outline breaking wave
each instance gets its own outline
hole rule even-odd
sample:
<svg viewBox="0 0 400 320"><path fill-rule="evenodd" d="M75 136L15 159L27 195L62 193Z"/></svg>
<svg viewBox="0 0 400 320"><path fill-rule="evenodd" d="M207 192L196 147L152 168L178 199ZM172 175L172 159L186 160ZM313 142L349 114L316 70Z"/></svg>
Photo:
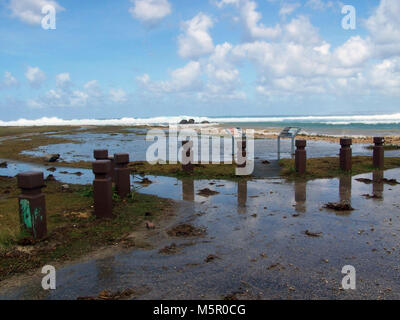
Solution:
<svg viewBox="0 0 400 320"><path fill-rule="evenodd" d="M293 122L300 123L307 123L331 125L340 125L363 124L369 125L380 124L400 124L400 113L394 114L372 115L329 116L288 116L246 117L204 117L182 116L161 117L141 118L132 118L128 117L117 119L80 119L66 120L55 117L43 117L39 119L32 120L26 119L20 119L12 121L0 121L0 126L69 126L92 125L102 126L103 125L128 126L141 125L162 125L177 124L183 119L194 119L197 124L206 121L213 123L289 123Z"/></svg>

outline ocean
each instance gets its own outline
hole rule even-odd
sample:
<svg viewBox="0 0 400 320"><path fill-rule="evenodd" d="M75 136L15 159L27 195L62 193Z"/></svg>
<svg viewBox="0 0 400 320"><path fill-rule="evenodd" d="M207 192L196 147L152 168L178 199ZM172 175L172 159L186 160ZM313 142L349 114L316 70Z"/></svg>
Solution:
<svg viewBox="0 0 400 320"><path fill-rule="evenodd" d="M20 119L13 121L0 121L0 126L66 126L71 125L75 126L84 125L115 125L124 126L147 125L160 125L165 126L178 123L183 119L194 119L197 124L206 121L226 127L235 127L261 129L271 129L271 131L277 131L284 127L290 126L303 128L303 132L310 134L318 134L360 136L387 135L400 135L400 113L395 114L358 115L318 116L247 116L225 117L210 117L188 116L184 115L178 116L140 118L126 117L118 119L74 119L68 120L55 117L45 117L33 120L25 119Z"/></svg>

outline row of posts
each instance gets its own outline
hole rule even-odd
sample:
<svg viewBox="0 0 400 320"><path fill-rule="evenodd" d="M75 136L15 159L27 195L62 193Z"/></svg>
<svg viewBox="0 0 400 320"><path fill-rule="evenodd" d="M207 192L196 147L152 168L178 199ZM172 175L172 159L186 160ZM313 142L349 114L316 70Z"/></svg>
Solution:
<svg viewBox="0 0 400 320"><path fill-rule="evenodd" d="M339 158L340 168L343 171L352 171L352 151L351 147L352 143L352 138L340 138L340 145L341 145ZM306 148L306 140L296 140L295 145L296 145L295 158L295 168L297 173L302 174L306 173L306 159L307 161L305 146ZM384 169L384 137L374 137L373 141L374 141L372 164L375 169Z"/></svg>
<svg viewBox="0 0 400 320"><path fill-rule="evenodd" d="M108 150L103 149L101 150L94 150L94 157L96 160L92 165L93 173L95 174L95 178L93 182L94 206L94 213L97 218L110 218L113 216L112 211L112 198L113 194L112 185L115 181L116 192L121 199L125 197L131 192L130 187L130 171L128 167L129 161L129 154L123 153L114 154L114 156L108 156Z"/></svg>
<svg viewBox="0 0 400 320"><path fill-rule="evenodd" d="M193 172L194 167L193 164L193 154L192 149L193 143L194 142L190 141L185 140L187 141L182 141L182 170L185 172L189 173ZM245 168L246 166L247 154L247 147L246 138L244 137L243 136L242 140L237 142L237 150L239 150L237 160L237 164L236 164L238 168Z"/></svg>
<svg viewBox="0 0 400 320"><path fill-rule="evenodd" d="M119 153L109 158L107 150L94 150L94 156L95 160L92 165L95 178L93 182L94 204L94 213L97 218L112 218L112 203L113 193L112 186L114 181L117 194L122 198L130 194L130 172L128 167L129 159L129 154L125 153ZM17 179L18 186L21 190L21 194L18 198L19 206L20 225L23 232L31 236L35 239L41 239L47 236L46 206L45 201L45 196L42 192L42 189L45 185L43 172L26 172L18 174Z"/></svg>
<svg viewBox="0 0 400 320"><path fill-rule="evenodd" d="M94 213L97 218L112 218L112 199L113 193L112 186L114 181L116 187L116 191L119 197L123 198L130 194L130 171L128 167L129 159L129 154L125 153L120 153L116 154L112 157L108 157L108 150L95 150L94 153L93 171L95 178L93 182L94 204ZM26 172L18 175L18 186L21 190L21 194L18 199L19 203L20 221L23 230L37 239L41 239L47 235L47 230L45 197L41 190L44 186L44 178L42 172ZM340 168L344 171L350 171L352 168L352 139L343 137L340 141L341 146L340 153ZM296 172L303 174L306 172L306 140L296 140L295 164ZM374 137L373 160L373 168L384 169L384 138L380 137ZM182 169L186 172L193 172L191 145L191 141L182 141L183 152L187 159L182 165ZM246 166L246 140L243 140L238 143L238 150L242 150L238 157L244 161L239 161L238 167Z"/></svg>

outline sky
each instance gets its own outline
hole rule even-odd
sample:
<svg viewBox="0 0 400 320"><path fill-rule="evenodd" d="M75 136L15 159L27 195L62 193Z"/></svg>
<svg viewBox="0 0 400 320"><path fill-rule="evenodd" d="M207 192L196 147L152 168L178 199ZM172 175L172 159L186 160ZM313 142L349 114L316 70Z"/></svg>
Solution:
<svg viewBox="0 0 400 320"><path fill-rule="evenodd" d="M345 3L333 0L53 0L0 0L0 120L33 119L44 117L58 117L63 119L174 116L179 115L212 116L383 114L400 112L400 0L354 0ZM349 12L341 13L344 5L351 5L355 10L355 29L344 28L342 19L348 24ZM51 22L42 8L49 5L55 9L55 29L45 29L41 24Z"/></svg>

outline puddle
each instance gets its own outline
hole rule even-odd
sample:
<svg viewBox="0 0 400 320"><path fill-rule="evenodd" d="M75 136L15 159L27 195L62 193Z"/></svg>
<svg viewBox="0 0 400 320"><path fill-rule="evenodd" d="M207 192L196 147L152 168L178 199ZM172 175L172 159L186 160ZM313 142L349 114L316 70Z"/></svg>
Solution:
<svg viewBox="0 0 400 320"><path fill-rule="evenodd" d="M142 130L140 133L134 132L111 134L85 133L77 133L65 135L58 135L57 137L78 140L81 143L70 143L42 146L34 150L23 151L22 153L37 156L41 156L44 154L56 154L63 150L61 154L62 159L69 162L80 161L92 161L94 157L92 153L94 149L108 149L110 154L121 152L129 153L131 160L138 161L142 161L146 160L146 151L153 141L146 141ZM339 154L340 144L322 141L307 141L307 153L308 157L314 157L333 156ZM276 139L256 139L254 142L255 158L266 159L277 159L277 143ZM353 151L353 155L371 155L373 151L365 149L366 144L354 144L352 147ZM281 158L286 158L291 157L290 153L291 147L290 140L282 139L281 144ZM210 151L218 152L223 161L230 161L230 155L226 155L223 159L224 151L224 144L221 140L220 146L210 143ZM385 151L385 157L400 156L400 150ZM201 156L199 150L199 158Z"/></svg>
<svg viewBox="0 0 400 320"><path fill-rule="evenodd" d="M207 230L204 235L188 239L164 236L161 240L155 241L153 250L126 250L105 259L93 260L69 265L57 270L57 290L45 293L40 286L41 274L19 286L0 293L1 298L75 299L80 296L95 296L103 290L119 291L128 288L145 286L150 289L137 298L146 299L218 299L236 292L243 292L246 299L313 299L400 298L400 283L398 275L400 220L399 186L392 186L382 183L382 172L338 179L325 179L306 182L286 182L280 179L273 179L235 182L219 180L179 180L171 178L151 177L153 184L141 188L140 192L151 193L184 201L178 202L178 215L173 224L184 223ZM357 272L357 290L344 291L340 289L343 276L341 270L344 265L353 265ZM327 202L348 201L355 210L340 212L322 208ZM384 178L400 180L400 169L395 169L384 172ZM220 192L209 196L200 196L197 191L206 188ZM159 251L167 247L177 247L176 253L163 254ZM378 193L381 199L367 199L361 195ZM375 181L371 184L359 183L356 178L367 178Z"/></svg>

